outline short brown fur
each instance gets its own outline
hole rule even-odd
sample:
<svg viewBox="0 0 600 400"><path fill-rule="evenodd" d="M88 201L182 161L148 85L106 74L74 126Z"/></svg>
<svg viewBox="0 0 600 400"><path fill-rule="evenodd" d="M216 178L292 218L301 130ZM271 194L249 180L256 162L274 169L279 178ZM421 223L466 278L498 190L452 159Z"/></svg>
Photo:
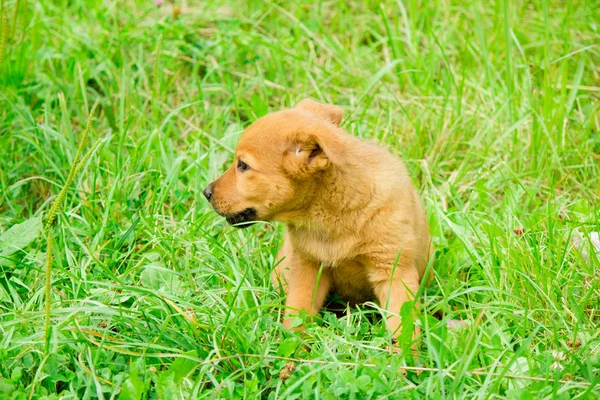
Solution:
<svg viewBox="0 0 600 400"><path fill-rule="evenodd" d="M233 165L218 179L209 186L211 204L219 214L227 216L236 215L245 210L253 210L253 219L281 221L288 225L284 243L279 253L280 262L272 274L274 283L282 286L287 295L284 325L289 326L292 317L301 310L318 314L329 292L336 292L350 302L360 302L375 299L390 311L386 326L395 335L402 323L398 315L403 303L413 298L425 273L432 251L425 213L416 191L402 162L381 147L355 138L339 127L343 112L341 108L305 99L294 108L270 114L258 120L243 133L238 145ZM250 167L244 171L240 159Z"/></svg>

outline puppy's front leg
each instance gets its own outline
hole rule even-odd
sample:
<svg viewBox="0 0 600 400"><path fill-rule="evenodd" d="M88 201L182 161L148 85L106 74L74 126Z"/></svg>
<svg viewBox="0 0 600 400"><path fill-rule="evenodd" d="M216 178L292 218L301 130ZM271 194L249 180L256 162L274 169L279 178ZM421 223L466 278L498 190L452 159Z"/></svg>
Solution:
<svg viewBox="0 0 600 400"><path fill-rule="evenodd" d="M283 323L286 328L289 328L294 316L298 314L301 310L305 310L313 314L317 314L323 305L331 286L331 279L330 275L326 270L322 270L319 275L320 265L297 256L292 258L289 269L285 271L285 276L287 283L287 293L285 317Z"/></svg>
<svg viewBox="0 0 600 400"><path fill-rule="evenodd" d="M415 267L410 264L406 267L400 263L395 269L389 264L378 265L370 274L370 278L373 285L374 292L381 306L391 313L386 322L388 328L395 338L400 332L401 318L397 315L399 314L403 303L414 299L419 287L419 274ZM416 325L413 334L413 340L419 335L420 329ZM413 349L416 349L416 343L413 343Z"/></svg>

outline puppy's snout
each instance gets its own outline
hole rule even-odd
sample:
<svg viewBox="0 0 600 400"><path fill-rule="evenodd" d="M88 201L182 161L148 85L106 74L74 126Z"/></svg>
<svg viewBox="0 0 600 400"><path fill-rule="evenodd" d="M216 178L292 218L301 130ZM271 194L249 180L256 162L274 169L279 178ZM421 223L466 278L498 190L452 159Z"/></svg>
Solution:
<svg viewBox="0 0 600 400"><path fill-rule="evenodd" d="M211 184L204 189L203 193L207 200L210 201L213 195L212 184Z"/></svg>

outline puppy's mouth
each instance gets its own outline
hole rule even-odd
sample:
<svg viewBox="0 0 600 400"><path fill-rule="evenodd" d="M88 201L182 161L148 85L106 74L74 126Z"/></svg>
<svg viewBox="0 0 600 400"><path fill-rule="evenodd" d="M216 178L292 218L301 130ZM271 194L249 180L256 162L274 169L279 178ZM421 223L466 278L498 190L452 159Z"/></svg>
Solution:
<svg viewBox="0 0 600 400"><path fill-rule="evenodd" d="M222 214L226 219L229 224L237 228L244 228L248 227L252 225L256 222L257 218L257 214L255 208L248 208L240 212L233 214Z"/></svg>

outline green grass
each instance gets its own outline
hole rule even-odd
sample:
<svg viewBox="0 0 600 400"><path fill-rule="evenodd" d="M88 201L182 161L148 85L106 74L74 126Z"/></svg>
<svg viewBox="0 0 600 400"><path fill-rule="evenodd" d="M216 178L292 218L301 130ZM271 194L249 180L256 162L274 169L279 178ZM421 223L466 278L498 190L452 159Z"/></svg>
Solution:
<svg viewBox="0 0 600 400"><path fill-rule="evenodd" d="M190 1L175 18L170 2L159 8L151 1L56 0L50 1L2 0L0 23L0 240L0 399L155 398L486 398L592 399L600 397L600 263L593 253L587 262L569 243L575 229L585 236L600 229L600 6L597 1L389 1L254 2ZM301 335L286 332L280 323L282 298L269 281L283 227L265 223L241 232L227 226L204 201L201 190L227 167L242 129L258 117L309 97L341 105L345 110L344 127L354 135L382 143L406 162L426 204L437 252L435 283L422 291L419 321L423 328L418 359L385 351L390 340L377 305L368 304L336 314L328 310ZM67 182L93 104L98 104L84 153L100 141L66 193L62 208L49 232L54 242L51 269L51 330L44 327L46 242L40 223ZM296 367L287 380L279 375L291 358ZM403 365L424 367L422 374L398 372ZM449 320L466 320L467 328L448 329Z"/></svg>

